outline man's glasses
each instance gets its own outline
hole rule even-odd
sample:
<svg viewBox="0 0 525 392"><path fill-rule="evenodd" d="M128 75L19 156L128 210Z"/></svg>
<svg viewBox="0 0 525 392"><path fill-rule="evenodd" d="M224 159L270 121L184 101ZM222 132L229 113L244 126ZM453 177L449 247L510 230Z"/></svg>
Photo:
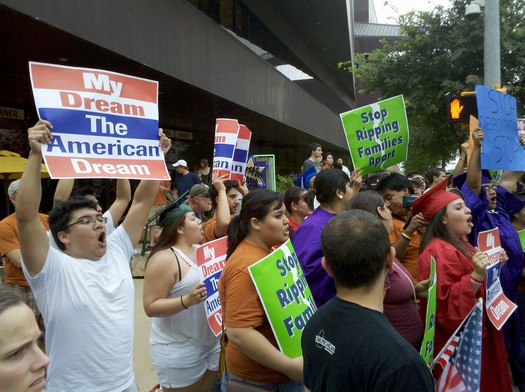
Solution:
<svg viewBox="0 0 525 392"><path fill-rule="evenodd" d="M62 231L65 230L70 227L78 224L82 224L83 226L92 225L96 223L97 222L105 224L107 221L107 217L100 215L99 215L95 217L91 217L85 216L80 218L79 220L68 225L63 228Z"/></svg>

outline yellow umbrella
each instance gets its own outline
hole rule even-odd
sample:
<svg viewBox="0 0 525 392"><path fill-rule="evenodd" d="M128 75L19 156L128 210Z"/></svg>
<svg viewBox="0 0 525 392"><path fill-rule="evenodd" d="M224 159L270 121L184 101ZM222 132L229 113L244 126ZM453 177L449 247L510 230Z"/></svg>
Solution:
<svg viewBox="0 0 525 392"><path fill-rule="evenodd" d="M9 200L7 196L8 182L9 180L13 180L21 178L27 164L27 159L22 157L17 153L5 150L0 150L0 179L4 179L4 194L6 198L6 213L9 214L9 210L10 204ZM41 178L49 178L49 174L44 164L42 164Z"/></svg>
<svg viewBox="0 0 525 392"><path fill-rule="evenodd" d="M21 178L27 164L27 159L20 156L20 154L6 150L0 150L0 176L5 180L13 180ZM42 164L42 169L41 178L48 178L49 174L44 164Z"/></svg>

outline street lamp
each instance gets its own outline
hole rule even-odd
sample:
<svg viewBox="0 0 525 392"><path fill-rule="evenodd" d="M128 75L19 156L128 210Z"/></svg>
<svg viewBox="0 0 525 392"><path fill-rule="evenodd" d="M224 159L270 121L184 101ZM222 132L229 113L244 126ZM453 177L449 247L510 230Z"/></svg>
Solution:
<svg viewBox="0 0 525 392"><path fill-rule="evenodd" d="M486 3L485 0L474 0L465 8L465 16L470 19L475 18L481 14L481 9L484 8L484 84L489 87L501 86L500 51L500 29L499 6L499 0L488 0Z"/></svg>

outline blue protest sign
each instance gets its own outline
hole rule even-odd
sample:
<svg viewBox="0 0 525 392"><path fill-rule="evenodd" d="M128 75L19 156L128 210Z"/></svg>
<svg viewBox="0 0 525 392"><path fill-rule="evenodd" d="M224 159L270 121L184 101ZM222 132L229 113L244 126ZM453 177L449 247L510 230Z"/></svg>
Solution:
<svg viewBox="0 0 525 392"><path fill-rule="evenodd" d="M484 133L484 139L482 142L481 167L485 169L512 170L516 171L525 170L525 150L522 148L518 139L517 116L517 103L515 98L507 94L504 94L487 86L477 85L475 89L478 107L479 123L479 127L483 129Z"/></svg>

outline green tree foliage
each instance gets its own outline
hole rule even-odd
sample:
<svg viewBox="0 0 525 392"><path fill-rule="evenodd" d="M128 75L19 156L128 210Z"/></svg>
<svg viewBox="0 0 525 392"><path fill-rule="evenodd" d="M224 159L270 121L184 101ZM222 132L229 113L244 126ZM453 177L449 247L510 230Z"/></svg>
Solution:
<svg viewBox="0 0 525 392"><path fill-rule="evenodd" d="M384 41L382 48L369 53L357 54L354 64L344 63L339 65L345 67L368 86L366 92L380 92L382 99L404 94L410 130L409 158L406 164L406 170L424 170L431 166L440 166L452 159L461 143L468 137L468 132L448 123L446 108L449 97L464 91L472 91L475 85L483 83L483 16L468 21L464 16L465 6L471 1L463 0L452 0L449 8L439 7L429 12L412 12L400 17L398 22L404 38L392 44ZM510 89L510 93L518 99L520 113L523 113L525 68L525 0L500 0L502 84Z"/></svg>

